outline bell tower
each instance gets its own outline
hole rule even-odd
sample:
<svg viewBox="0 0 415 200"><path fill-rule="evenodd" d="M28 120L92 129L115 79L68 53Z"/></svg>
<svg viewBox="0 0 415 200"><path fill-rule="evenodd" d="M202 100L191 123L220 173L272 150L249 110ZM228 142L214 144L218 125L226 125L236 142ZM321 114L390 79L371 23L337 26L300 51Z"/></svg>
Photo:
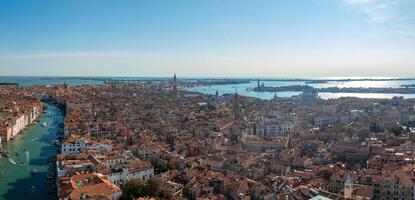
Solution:
<svg viewBox="0 0 415 200"><path fill-rule="evenodd" d="M348 174L345 181L344 194L344 198L347 199L352 199L353 189L353 182L350 174Z"/></svg>
<svg viewBox="0 0 415 200"><path fill-rule="evenodd" d="M177 95L177 80L176 73L174 73L174 75L172 83L172 93L173 95Z"/></svg>

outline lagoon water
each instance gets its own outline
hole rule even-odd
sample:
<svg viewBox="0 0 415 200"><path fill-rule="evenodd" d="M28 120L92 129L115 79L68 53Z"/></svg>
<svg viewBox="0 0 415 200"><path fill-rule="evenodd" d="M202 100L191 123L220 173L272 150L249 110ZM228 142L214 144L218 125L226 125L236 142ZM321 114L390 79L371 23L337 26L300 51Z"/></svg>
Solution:
<svg viewBox="0 0 415 200"><path fill-rule="evenodd" d="M0 83L17 83L21 86L43 85L53 85L67 83L71 85L94 84L101 84L104 82L98 80L82 78L77 78L49 77L24 77L4 76L0 76Z"/></svg>
<svg viewBox="0 0 415 200"><path fill-rule="evenodd" d="M278 93L270 92L257 92L249 90L257 86L257 81L252 81L249 83L234 85L217 85L189 88L187 89L188 91L205 93L206 94L215 94L216 90L220 95L228 93L235 93L236 91L241 95L259 98L262 99L272 99L275 94L279 97L289 97L300 94L302 92L276 92ZM308 85L316 88L337 87L379 87L389 87L396 88L402 85L415 84L415 80L397 80L379 81L369 80L367 81L330 81L326 83L309 83ZM319 93L319 95L322 99L326 99L344 97L374 98L384 98L389 99L395 96L401 96L405 98L415 98L415 94L396 94L374 93ZM264 83L265 86L271 86L275 87L280 86L299 85L303 85L307 84L303 81L260 81L260 84Z"/></svg>
<svg viewBox="0 0 415 200"><path fill-rule="evenodd" d="M57 134L60 130L59 125L63 123L63 114L56 106L49 104L44 104L48 112L39 117L39 123L30 126L24 131L16 136L14 140L2 143L2 147L8 150L11 153L9 158L4 157L0 159L0 170L2 173L0 176L0 199L10 200L8 199L18 200L22 199L27 200L37 199L42 200L56 199L56 192L51 194L53 184L48 184L47 173L55 171L53 167L54 163L48 163L49 158L56 156L57 147L51 143L57 138ZM36 175L32 176L32 169L39 171ZM49 125L45 127L40 125L45 122Z"/></svg>

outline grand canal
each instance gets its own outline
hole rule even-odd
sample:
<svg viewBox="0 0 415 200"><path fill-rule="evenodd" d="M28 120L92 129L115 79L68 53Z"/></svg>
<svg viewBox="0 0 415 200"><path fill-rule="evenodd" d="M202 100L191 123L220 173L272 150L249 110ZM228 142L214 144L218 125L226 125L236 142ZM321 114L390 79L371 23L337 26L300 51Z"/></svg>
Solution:
<svg viewBox="0 0 415 200"><path fill-rule="evenodd" d="M24 199L28 200L35 199L40 199L45 200L52 199L56 199L56 192L54 192L54 183L47 179L47 174L54 171L53 164L50 159L56 156L57 148L53 143L61 129L59 126L63 123L63 114L56 106L46 103L44 105L47 109L46 113L39 117L38 123L30 126L20 134L16 136L14 140L2 143L2 147L10 152L10 158L0 158L0 199ZM32 174L33 170L38 172L34 175Z"/></svg>

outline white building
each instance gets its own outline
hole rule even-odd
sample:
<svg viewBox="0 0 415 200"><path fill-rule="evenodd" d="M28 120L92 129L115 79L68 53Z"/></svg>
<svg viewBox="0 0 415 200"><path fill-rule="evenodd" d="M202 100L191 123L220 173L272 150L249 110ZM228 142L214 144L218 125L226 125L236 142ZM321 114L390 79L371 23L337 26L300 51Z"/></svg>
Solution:
<svg viewBox="0 0 415 200"><path fill-rule="evenodd" d="M140 161L131 164L125 167L114 168L112 169L102 171L103 175L107 176L109 180L113 182L115 184L121 186L123 185L130 180L134 179L149 180L154 177L154 168L149 163Z"/></svg>
<svg viewBox="0 0 415 200"><path fill-rule="evenodd" d="M64 154L75 154L79 153L83 151L89 151L97 153L102 153L111 152L112 150L112 144L111 142L106 140L101 142L91 141L81 138L72 138L74 139L69 139L61 144L61 153Z"/></svg>
<svg viewBox="0 0 415 200"><path fill-rule="evenodd" d="M337 116L333 115L324 115L322 116L318 116L314 117L313 122L314 125L318 127L325 127L330 125L334 125L338 123L338 119Z"/></svg>
<svg viewBox="0 0 415 200"><path fill-rule="evenodd" d="M322 128L331 125L340 125L347 124L351 122L351 116L348 114L338 114L336 115L319 115L314 117L312 122L314 125L314 126Z"/></svg>
<svg viewBox="0 0 415 200"><path fill-rule="evenodd" d="M28 121L26 119L26 115L23 115L19 117L14 120L13 125L13 130L12 135L13 137L17 135L20 132L28 125Z"/></svg>
<svg viewBox="0 0 415 200"><path fill-rule="evenodd" d="M94 152L98 153L102 153L111 152L112 150L113 144L108 141L100 143L90 143L86 145L85 150Z"/></svg>
<svg viewBox="0 0 415 200"><path fill-rule="evenodd" d="M248 135L267 136L282 136L294 133L295 129L295 122L291 119L291 115L289 118L282 118L274 116L270 116L272 117L266 117L263 121L255 122L251 123L247 131Z"/></svg>
<svg viewBox="0 0 415 200"><path fill-rule="evenodd" d="M25 114L23 114L14 119L14 120L12 123L12 137L16 136L18 134L27 126L35 120L40 114L40 112L38 108L36 107L32 107L34 108L25 111Z"/></svg>
<svg viewBox="0 0 415 200"><path fill-rule="evenodd" d="M61 144L61 153L64 154L75 154L79 153L84 150L85 150L86 145L86 141L83 139L76 139L72 140L66 141Z"/></svg>

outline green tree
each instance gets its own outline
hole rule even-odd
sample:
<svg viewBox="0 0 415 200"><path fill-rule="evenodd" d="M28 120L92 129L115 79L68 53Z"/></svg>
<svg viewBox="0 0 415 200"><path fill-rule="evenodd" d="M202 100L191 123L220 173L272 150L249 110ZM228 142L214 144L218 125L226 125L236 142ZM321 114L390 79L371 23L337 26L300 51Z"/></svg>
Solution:
<svg viewBox="0 0 415 200"><path fill-rule="evenodd" d="M161 179L157 177L153 177L153 178L149 180L147 184L148 184L150 191L151 195L154 196L159 196L159 195L161 191L162 184L162 180Z"/></svg>
<svg viewBox="0 0 415 200"><path fill-rule="evenodd" d="M153 166L154 166L155 174L159 174L167 171L168 169L168 167L164 162L160 161L156 160L158 159L153 159L150 161Z"/></svg>
<svg viewBox="0 0 415 200"><path fill-rule="evenodd" d="M146 182L140 179L133 179L127 182L123 187L122 192L123 192L122 196L122 200L130 200L141 197L158 197L161 191L162 180L159 178L155 177Z"/></svg>
<svg viewBox="0 0 415 200"><path fill-rule="evenodd" d="M395 134L397 136L401 134L402 132L403 134L404 129L401 125L397 124L395 125L391 128L391 132Z"/></svg>
<svg viewBox="0 0 415 200"><path fill-rule="evenodd" d="M122 197L123 200L131 200L135 198L142 197L150 196L151 194L151 190L149 186L145 181L138 179L133 179L129 181L123 186L122 191L123 192Z"/></svg>

